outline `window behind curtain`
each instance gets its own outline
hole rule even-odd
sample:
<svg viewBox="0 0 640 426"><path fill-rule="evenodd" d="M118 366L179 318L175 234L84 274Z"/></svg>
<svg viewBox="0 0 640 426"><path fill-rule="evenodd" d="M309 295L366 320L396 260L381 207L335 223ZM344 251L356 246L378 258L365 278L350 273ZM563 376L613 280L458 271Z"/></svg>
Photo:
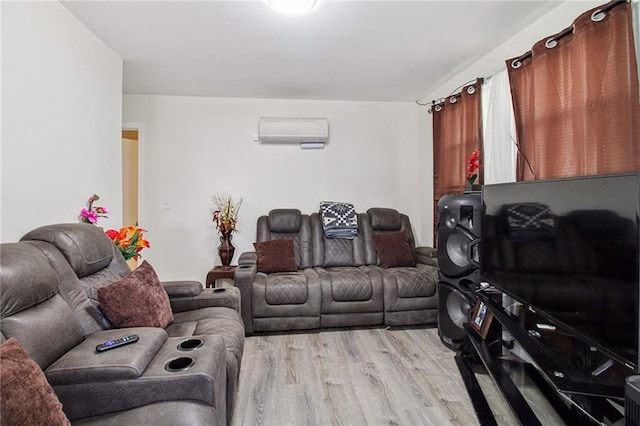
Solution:
<svg viewBox="0 0 640 426"><path fill-rule="evenodd" d="M434 177L434 221L437 220L437 203L444 194L460 193L464 191L466 181L467 163L472 152L481 148L481 125L480 80L463 88L460 94L453 96L432 108L433 120ZM482 182L480 178L476 183ZM437 231L434 225L434 232ZM454 98L456 102L451 102Z"/></svg>
<svg viewBox="0 0 640 426"><path fill-rule="evenodd" d="M628 3L607 4L584 13L575 20L572 28L555 36L547 38L535 44L528 59L515 58L507 61L511 86L519 146L526 157L519 156L517 167L518 180L526 180L623 172L640 169L640 114L637 67L633 39L631 10ZM592 21L592 13L613 6L600 21ZM556 39L557 46L548 49L545 44L553 44L552 38Z"/></svg>

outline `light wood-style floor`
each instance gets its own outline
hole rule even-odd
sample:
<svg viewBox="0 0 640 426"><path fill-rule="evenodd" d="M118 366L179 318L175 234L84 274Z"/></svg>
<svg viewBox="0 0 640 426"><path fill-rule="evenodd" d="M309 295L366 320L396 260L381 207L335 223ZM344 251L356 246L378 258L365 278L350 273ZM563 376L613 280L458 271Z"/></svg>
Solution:
<svg viewBox="0 0 640 426"><path fill-rule="evenodd" d="M454 360L455 353L444 346L439 340L436 328L382 328L338 329L252 336L246 338L237 402L233 422L233 426L250 425L471 425L479 424ZM506 408L495 413L499 424L517 424L487 375L478 377L492 407L502 405Z"/></svg>

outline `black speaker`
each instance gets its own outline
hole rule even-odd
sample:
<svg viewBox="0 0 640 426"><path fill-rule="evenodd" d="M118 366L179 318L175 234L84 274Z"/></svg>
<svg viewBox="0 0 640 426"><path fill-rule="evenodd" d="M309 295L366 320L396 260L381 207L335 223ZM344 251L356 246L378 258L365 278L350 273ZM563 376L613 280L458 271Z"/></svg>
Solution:
<svg viewBox="0 0 640 426"><path fill-rule="evenodd" d="M479 246L481 235L481 192L471 192L460 195L449 195L442 197L438 204L438 221L437 244L440 281L451 284L458 288L463 288L475 290L480 282Z"/></svg>
<svg viewBox="0 0 640 426"><path fill-rule="evenodd" d="M468 342L467 331L464 326L468 321L469 312L473 307L476 301L475 291L479 288L480 279L479 248L481 233L481 192L471 192L460 195L450 195L442 197L438 204L437 243L439 272L438 297L438 331L441 341L449 348L458 351L464 351Z"/></svg>
<svg viewBox="0 0 640 426"><path fill-rule="evenodd" d="M640 375L633 375L625 378L625 405L624 403L625 411L625 426L640 426Z"/></svg>
<svg viewBox="0 0 640 426"><path fill-rule="evenodd" d="M442 342L448 347L456 351L462 350L467 341L467 331L463 326L468 322L469 312L473 307L475 303L475 298L473 293L458 289L451 285L441 282L438 285L438 333Z"/></svg>

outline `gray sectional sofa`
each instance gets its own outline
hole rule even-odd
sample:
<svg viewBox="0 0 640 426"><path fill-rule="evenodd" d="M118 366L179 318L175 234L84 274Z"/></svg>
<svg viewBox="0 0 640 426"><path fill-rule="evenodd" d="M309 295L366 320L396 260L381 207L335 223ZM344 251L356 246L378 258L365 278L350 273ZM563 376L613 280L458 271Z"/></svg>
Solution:
<svg viewBox="0 0 640 426"><path fill-rule="evenodd" d="M226 424L230 422L234 407L244 343L244 329L240 314L239 290L230 287L221 293L214 293L197 282L189 281L163 283L168 295L174 320L168 327L114 328L96 303L97 289L118 281L130 272L122 256L102 230L89 224L62 224L42 227L29 232L19 242L0 244L0 343L13 336L39 365L63 406L64 413L75 424L153 424L157 425L202 424ZM140 336L137 343L98 353L95 348L99 343L131 334Z"/></svg>
<svg viewBox="0 0 640 426"><path fill-rule="evenodd" d="M357 326L384 324L394 326L436 323L437 317L437 251L429 247L416 247L409 218L396 210L385 208L371 208L365 213L358 214L358 236L354 239L326 238L323 229L322 216L318 213L307 215L296 209L276 209L257 219L257 242L289 239L293 241L296 268L286 271L260 272L259 252L246 252L241 255L235 277L235 285L241 291L242 315L246 332L296 330L324 327ZM375 240L377 235L403 233L415 264L411 266L381 268Z"/></svg>

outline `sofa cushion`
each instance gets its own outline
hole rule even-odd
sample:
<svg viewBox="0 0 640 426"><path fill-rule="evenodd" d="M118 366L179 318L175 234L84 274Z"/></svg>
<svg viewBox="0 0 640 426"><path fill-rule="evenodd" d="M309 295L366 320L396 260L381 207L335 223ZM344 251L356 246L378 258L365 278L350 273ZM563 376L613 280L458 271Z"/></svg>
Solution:
<svg viewBox="0 0 640 426"><path fill-rule="evenodd" d="M338 267L334 268L327 268L326 271L331 279L331 291L332 299L336 301L366 301L371 299L373 295L373 289L370 276L364 271L353 267Z"/></svg>
<svg viewBox="0 0 640 426"><path fill-rule="evenodd" d="M268 273L283 272L295 272L297 269L293 241L292 239L278 239L274 240L253 243L257 254L257 264L258 272Z"/></svg>
<svg viewBox="0 0 640 426"><path fill-rule="evenodd" d="M167 293L161 284L155 271L146 260L140 266L119 281L107 286L98 289L98 296L101 307L110 321L117 327L157 327L166 328L174 319Z"/></svg>
<svg viewBox="0 0 640 426"><path fill-rule="evenodd" d="M396 209L382 208L370 208L367 212L370 218L372 228L377 231L397 231L401 229L402 223L402 218L400 213Z"/></svg>
<svg viewBox="0 0 640 426"><path fill-rule="evenodd" d="M324 267L352 266L356 265L353 254L353 244L351 239L336 238L334 239L324 239L324 246L325 250L324 257Z"/></svg>
<svg viewBox="0 0 640 426"><path fill-rule="evenodd" d="M8 425L26 424L31 425L70 425L69 421L62 410L62 405L53 390L39 366L32 360L15 338L10 338L0 346L0 362L2 366L0 384L0 410L2 414L2 423Z"/></svg>
<svg viewBox="0 0 640 426"><path fill-rule="evenodd" d="M265 299L268 304L273 305L296 304L301 304L306 303L308 296L307 280L303 274L297 273L281 273L283 274L271 275L267 278L265 289Z"/></svg>
<svg viewBox="0 0 640 426"><path fill-rule="evenodd" d="M409 243L405 232L392 232L376 234L372 236L379 260L379 265L384 268L403 267L414 267L416 264L412 248Z"/></svg>
<svg viewBox="0 0 640 426"><path fill-rule="evenodd" d="M436 292L436 284L438 280L438 274L436 268L420 265L416 268L397 268L392 271L386 271L385 273L391 274L395 279L397 283L397 293L399 297L404 298L429 297L434 296Z"/></svg>
<svg viewBox="0 0 640 426"><path fill-rule="evenodd" d="M47 259L41 252L30 245L22 243L7 243L2 245L2 259L0 273L0 278L2 282L2 292L0 292L0 318L5 318L37 305L55 296L58 292L58 279Z"/></svg>
<svg viewBox="0 0 640 426"><path fill-rule="evenodd" d="M82 278L105 268L113 261L115 247L113 243L100 228L90 224L75 224L61 224L44 226L31 231L21 238L21 240L36 240L49 242L58 248L63 254L79 278Z"/></svg>
<svg viewBox="0 0 640 426"><path fill-rule="evenodd" d="M43 370L65 353L83 340L79 324L75 320L73 311L58 292L58 277L44 253L30 244L19 242L17 243L5 243L0 246L0 329L4 336L16 338L31 357Z"/></svg>
<svg viewBox="0 0 640 426"><path fill-rule="evenodd" d="M268 217L268 226L270 231L274 233L295 233L299 232L302 225L302 215L299 209L274 209L269 212Z"/></svg>

